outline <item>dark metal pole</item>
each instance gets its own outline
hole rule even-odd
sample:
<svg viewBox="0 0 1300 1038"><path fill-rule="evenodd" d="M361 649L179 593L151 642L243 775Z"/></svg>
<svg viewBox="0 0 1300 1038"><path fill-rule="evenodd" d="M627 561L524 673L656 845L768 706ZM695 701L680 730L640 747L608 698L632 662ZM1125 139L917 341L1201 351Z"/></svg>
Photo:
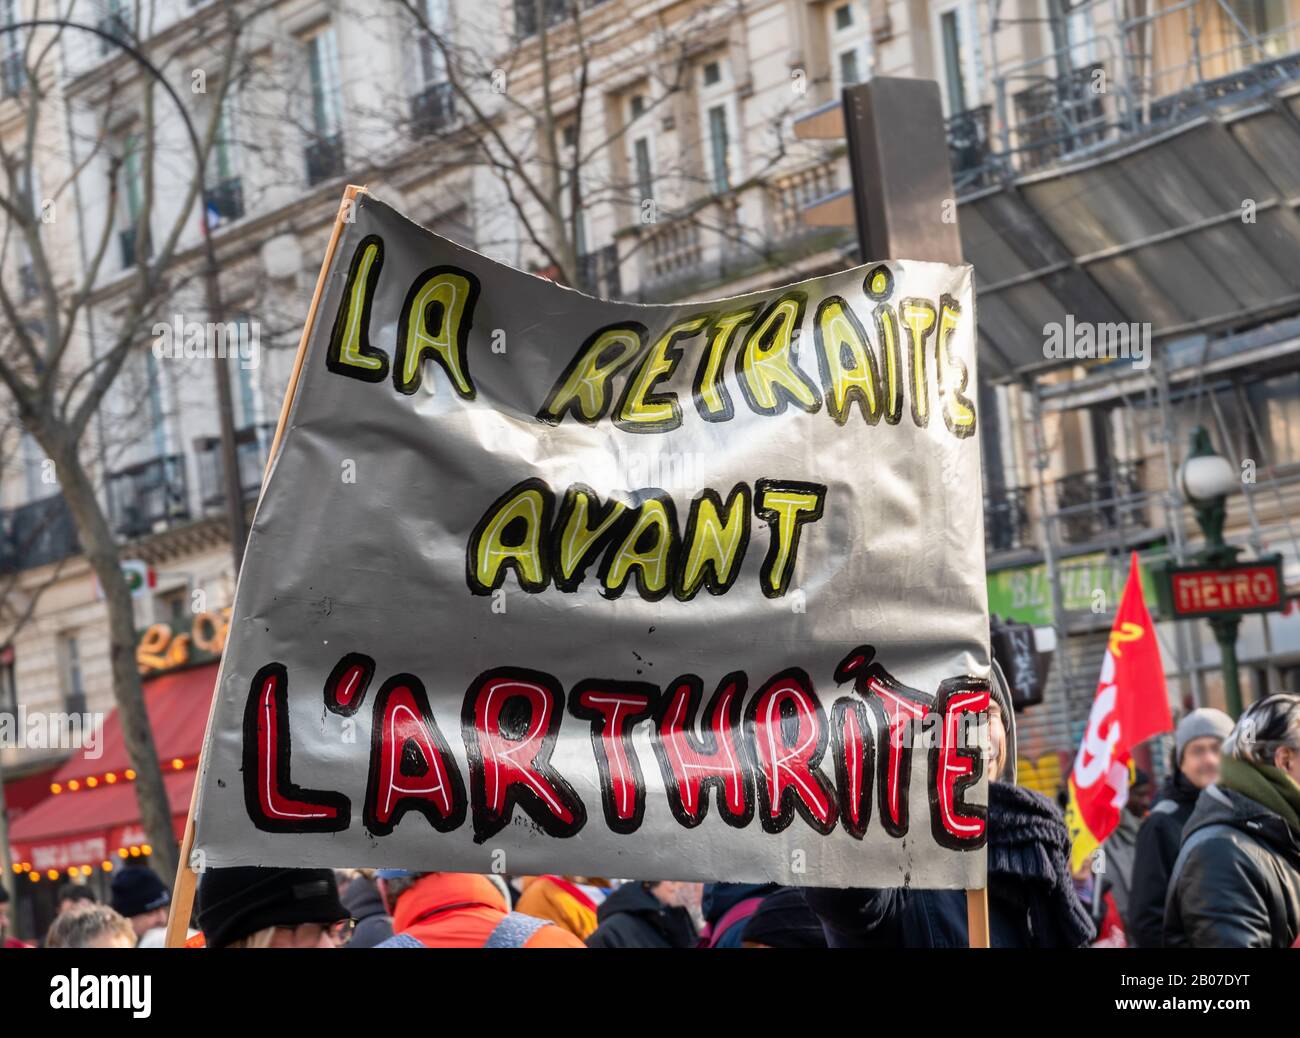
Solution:
<svg viewBox="0 0 1300 1038"><path fill-rule="evenodd" d="M963 259L945 124L937 82L931 80L878 76L864 84L844 88L842 98L848 155L852 176L860 254L859 261L909 259L962 265Z"/></svg>
<svg viewBox="0 0 1300 1038"><path fill-rule="evenodd" d="M1243 707L1240 685L1239 668L1236 650L1236 644L1241 617L1212 617L1209 622L1219 646L1227 712L1235 719L1239 717Z"/></svg>

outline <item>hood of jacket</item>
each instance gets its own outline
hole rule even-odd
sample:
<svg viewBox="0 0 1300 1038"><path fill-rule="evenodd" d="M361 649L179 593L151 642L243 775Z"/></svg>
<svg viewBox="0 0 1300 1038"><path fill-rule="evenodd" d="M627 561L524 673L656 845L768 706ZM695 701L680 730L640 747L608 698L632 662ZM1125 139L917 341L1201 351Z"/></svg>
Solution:
<svg viewBox="0 0 1300 1038"><path fill-rule="evenodd" d="M601 924L614 915L623 914L658 916L667 906L652 894L639 882L634 881L622 885L612 892L597 908L597 918Z"/></svg>
<svg viewBox="0 0 1300 1038"><path fill-rule="evenodd" d="M1213 784L1202 791L1191 815L1183 830L1182 838L1184 842L1195 832L1213 825L1230 826L1265 844L1290 861L1293 867L1300 870L1300 840L1280 815L1242 793Z"/></svg>
<svg viewBox="0 0 1300 1038"><path fill-rule="evenodd" d="M633 881L622 885L607 897L597 909L598 923L603 924L614 916L622 915L631 916L662 934L667 941L674 946L686 946L695 940L695 926L688 911L684 908L668 905L658 899L640 882Z"/></svg>

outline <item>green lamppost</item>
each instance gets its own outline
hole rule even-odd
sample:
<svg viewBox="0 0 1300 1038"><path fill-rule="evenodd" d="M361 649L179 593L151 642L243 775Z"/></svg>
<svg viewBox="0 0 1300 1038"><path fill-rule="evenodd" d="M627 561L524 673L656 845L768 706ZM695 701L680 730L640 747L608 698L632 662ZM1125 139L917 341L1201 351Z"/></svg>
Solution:
<svg viewBox="0 0 1300 1038"><path fill-rule="evenodd" d="M1178 473L1177 479L1182 498L1192 506L1206 544L1196 559L1212 569L1227 569L1235 564L1241 549L1225 543L1223 536L1227 495L1239 487L1239 477L1231 462L1215 451L1206 428L1199 426L1192 433L1190 450ZM1227 712L1235 718L1240 715L1242 706L1236 647L1240 614L1208 617L1220 650Z"/></svg>

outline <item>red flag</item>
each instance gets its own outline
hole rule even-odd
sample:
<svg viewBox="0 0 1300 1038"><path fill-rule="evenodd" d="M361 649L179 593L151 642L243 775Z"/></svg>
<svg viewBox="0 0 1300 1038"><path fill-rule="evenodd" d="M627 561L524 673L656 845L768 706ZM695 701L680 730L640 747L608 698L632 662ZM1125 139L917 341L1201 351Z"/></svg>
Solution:
<svg viewBox="0 0 1300 1038"><path fill-rule="evenodd" d="M1154 628L1143 598L1137 555L1132 553L1129 573L1103 661L1097 692L1069 781L1070 800L1065 817L1072 836L1072 865L1076 873L1117 825L1128 795L1129 765L1133 748L1154 735L1173 729L1163 668Z"/></svg>

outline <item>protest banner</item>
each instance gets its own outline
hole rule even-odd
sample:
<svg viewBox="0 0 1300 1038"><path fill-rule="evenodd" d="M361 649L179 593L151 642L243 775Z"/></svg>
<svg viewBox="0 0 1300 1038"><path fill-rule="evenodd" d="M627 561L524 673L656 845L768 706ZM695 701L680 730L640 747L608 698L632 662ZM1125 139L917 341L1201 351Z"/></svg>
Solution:
<svg viewBox="0 0 1300 1038"><path fill-rule="evenodd" d="M413 869L948 888L983 887L989 656L977 428L974 311L969 268L905 261L878 263L767 292L718 301L652 307L595 300L452 245L363 193L333 238L245 556L195 796L192 864L405 867Z"/></svg>

